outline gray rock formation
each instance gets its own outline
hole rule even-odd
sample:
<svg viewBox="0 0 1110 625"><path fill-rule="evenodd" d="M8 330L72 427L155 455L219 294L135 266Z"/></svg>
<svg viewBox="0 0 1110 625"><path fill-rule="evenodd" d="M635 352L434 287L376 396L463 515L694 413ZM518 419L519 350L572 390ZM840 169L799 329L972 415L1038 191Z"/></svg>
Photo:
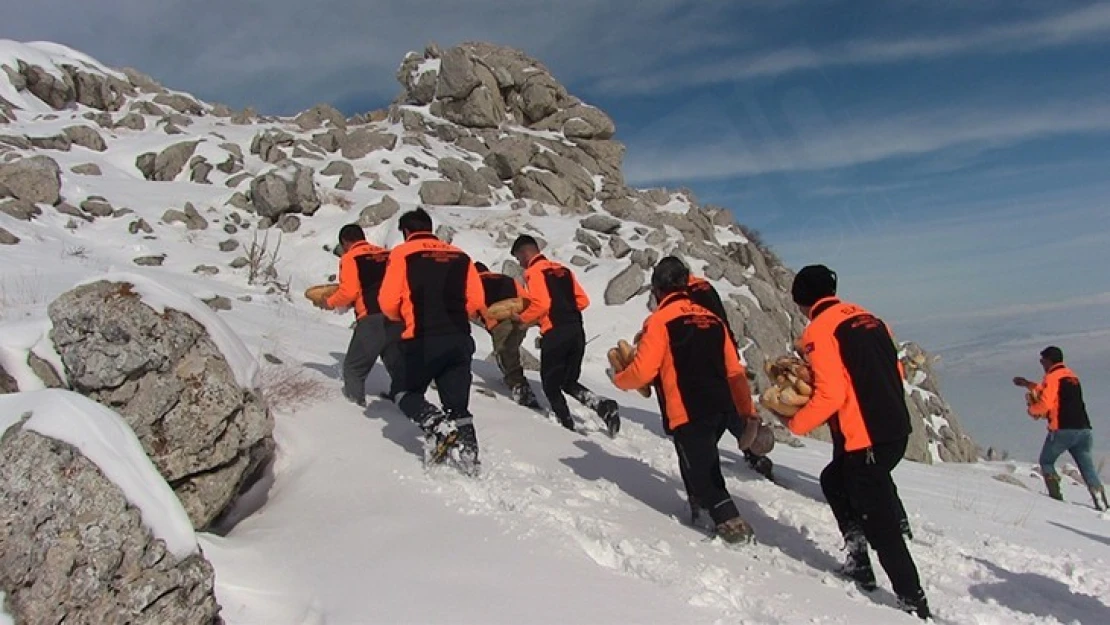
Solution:
<svg viewBox="0 0 1110 625"><path fill-rule="evenodd" d="M169 146L157 154L147 153L140 155L136 160L136 166L148 181L172 181L181 173L194 153L199 141L188 141Z"/></svg>
<svg viewBox="0 0 1110 625"><path fill-rule="evenodd" d="M219 622L219 607L214 594L214 570L199 552L180 558L169 552L163 542L154 538L138 510L127 500L123 492L74 447L16 425L0 438L0 546L0 589L6 594L6 609L18 623L126 623L143 624Z"/></svg>
<svg viewBox="0 0 1110 625"><path fill-rule="evenodd" d="M204 528L227 508L253 473L270 458L274 449L272 418L256 392L240 387L228 362L200 323L181 311L168 309L161 315L144 303L128 284L102 281L74 288L55 299L47 308L54 327L50 335L65 367L66 378L73 389L119 412L133 428L151 459L181 500L196 528Z"/></svg>
<svg viewBox="0 0 1110 625"><path fill-rule="evenodd" d="M11 197L35 203L55 205L61 201L60 193L61 185L60 169L56 161L46 156L34 156L0 164L0 198Z"/></svg>
<svg viewBox="0 0 1110 625"><path fill-rule="evenodd" d="M618 305L623 304L640 292L645 283L646 272L635 264L631 264L611 279L604 292L604 300L607 305Z"/></svg>
<svg viewBox="0 0 1110 625"><path fill-rule="evenodd" d="M392 217L400 210L400 206L390 195L385 195L378 203L366 206L361 212L358 223L365 228L375 226Z"/></svg>
<svg viewBox="0 0 1110 625"><path fill-rule="evenodd" d="M312 169L295 163L289 166L269 172L253 179L250 186L252 206L259 215L275 221L282 215L288 213L295 213L312 216L319 208L322 202L315 188Z"/></svg>

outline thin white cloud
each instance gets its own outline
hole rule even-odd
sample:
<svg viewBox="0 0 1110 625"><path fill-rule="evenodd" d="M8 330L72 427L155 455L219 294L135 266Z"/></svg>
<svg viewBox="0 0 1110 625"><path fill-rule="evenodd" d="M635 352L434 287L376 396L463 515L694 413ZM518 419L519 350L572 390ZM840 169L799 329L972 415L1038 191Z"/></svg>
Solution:
<svg viewBox="0 0 1110 625"><path fill-rule="evenodd" d="M888 64L914 60L928 60L965 53L1003 53L1046 48L1084 42L1104 43L1110 32L1110 3L1098 3L1064 13L1027 21L998 25L955 35L909 36L896 39L877 39L850 41L820 49L799 46L729 55L678 67L658 67L649 72L634 76L612 73L599 77L592 86L597 90L623 94L642 94L741 81L748 79L782 75L791 72L839 66Z"/></svg>
<svg viewBox="0 0 1110 625"><path fill-rule="evenodd" d="M1073 101L1031 104L1027 108L953 107L889 114L863 113L848 121L833 120L813 101L787 117L787 128L762 121L759 110L737 122L730 104L709 101L674 113L645 128L627 140L626 177L635 184L720 179L777 172L825 170L926 153L963 146L981 149L1010 145L1032 139L1066 134L1110 131L1110 102L1100 99L1085 102Z"/></svg>

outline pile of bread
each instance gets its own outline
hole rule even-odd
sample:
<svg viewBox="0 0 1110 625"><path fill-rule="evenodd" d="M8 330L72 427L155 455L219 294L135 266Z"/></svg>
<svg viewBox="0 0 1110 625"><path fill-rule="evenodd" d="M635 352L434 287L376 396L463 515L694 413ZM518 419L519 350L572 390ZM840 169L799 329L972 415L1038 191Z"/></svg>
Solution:
<svg viewBox="0 0 1110 625"><path fill-rule="evenodd" d="M618 341L617 346L608 350L607 355L608 361L611 368L614 373L619 373L629 366L635 358L635 347L626 340L622 339ZM651 397L652 392L650 385L642 387L636 390L644 397Z"/></svg>
<svg viewBox="0 0 1110 625"><path fill-rule="evenodd" d="M792 417L809 401L813 392L813 378L812 371L804 360L794 356L783 356L776 359L767 361L764 367L772 385L759 396L761 405L778 415L785 417Z"/></svg>

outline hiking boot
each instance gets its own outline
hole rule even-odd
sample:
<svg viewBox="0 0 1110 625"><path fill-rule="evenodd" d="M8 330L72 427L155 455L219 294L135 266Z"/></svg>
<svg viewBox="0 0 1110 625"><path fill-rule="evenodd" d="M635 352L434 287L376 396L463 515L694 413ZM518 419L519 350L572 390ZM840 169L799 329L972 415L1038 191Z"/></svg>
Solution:
<svg viewBox="0 0 1110 625"><path fill-rule="evenodd" d="M1043 477L1046 488L1050 497L1059 501L1063 501L1062 491L1060 485L1060 476L1053 474L1045 474Z"/></svg>
<svg viewBox="0 0 1110 625"><path fill-rule="evenodd" d="M688 502L690 517L689 522L691 526L709 531L714 531L716 524L712 519L707 509L698 504L696 500L691 497Z"/></svg>
<svg viewBox="0 0 1110 625"><path fill-rule="evenodd" d="M423 412L419 425L425 434L424 441L425 462L433 464L442 462L450 450L457 443L458 435L458 430L454 421L448 418L438 409L431 406Z"/></svg>
<svg viewBox="0 0 1110 625"><path fill-rule="evenodd" d="M608 435L612 438L616 436L620 429L619 406L615 400L609 399L602 399L598 401L596 411L606 425Z"/></svg>
<svg viewBox="0 0 1110 625"><path fill-rule="evenodd" d="M345 390L343 392L343 397L348 400L348 401L357 405L360 407L365 408L367 404L365 396L361 397L357 397L350 394Z"/></svg>
<svg viewBox="0 0 1110 625"><path fill-rule="evenodd" d="M571 431L576 431L574 419L568 414L562 415L555 414L554 416L561 426Z"/></svg>
<svg viewBox="0 0 1110 625"><path fill-rule="evenodd" d="M905 597L899 596L897 600L899 609L910 614L916 615L920 619L925 620L931 618L931 612L925 594L923 590L919 590L916 594L911 597Z"/></svg>
<svg viewBox="0 0 1110 625"><path fill-rule="evenodd" d="M526 384L514 387L510 390L512 398L517 404L534 409L540 408L540 404L529 386Z"/></svg>
<svg viewBox="0 0 1110 625"><path fill-rule="evenodd" d="M732 544L739 544L752 542L754 539L754 528L740 517L734 517L716 525L716 532L719 537L726 542Z"/></svg>
<svg viewBox="0 0 1110 625"><path fill-rule="evenodd" d="M845 545L848 551L844 562L836 572L841 576L853 581L862 589L869 592L877 589L877 583L868 552L867 542L862 533L852 533L845 537Z"/></svg>
<svg viewBox="0 0 1110 625"><path fill-rule="evenodd" d="M744 455L750 467L755 471L769 480L773 480L773 462L766 456L760 456L744 449Z"/></svg>
<svg viewBox="0 0 1110 625"><path fill-rule="evenodd" d="M1104 511L1110 510L1110 504L1108 504L1104 487L1100 485L1100 486L1088 488L1097 511Z"/></svg>
<svg viewBox="0 0 1110 625"><path fill-rule="evenodd" d="M468 417L456 422L457 432L457 442L455 447L457 451L457 461L462 471L469 475L477 475L480 466L478 442L475 429L472 422L472 418Z"/></svg>

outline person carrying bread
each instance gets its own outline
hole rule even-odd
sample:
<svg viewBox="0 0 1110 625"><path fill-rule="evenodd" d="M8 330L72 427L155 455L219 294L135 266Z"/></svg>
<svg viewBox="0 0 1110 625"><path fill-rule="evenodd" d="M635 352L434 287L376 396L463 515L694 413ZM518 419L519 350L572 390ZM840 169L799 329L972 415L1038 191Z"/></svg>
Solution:
<svg viewBox="0 0 1110 625"><path fill-rule="evenodd" d="M833 440L833 459L821 473L820 483L849 551L841 573L869 591L875 588L876 583L868 552L868 543L874 548L897 596L899 608L925 620L931 614L919 574L900 527L902 506L891 473L903 458L912 428L903 385L903 371L891 331L882 320L858 305L837 299L837 274L824 265L808 265L796 273L791 290L793 300L809 320L800 342L802 352L813 373L813 396L792 416L782 420L793 434L801 436L828 422Z"/></svg>
<svg viewBox="0 0 1110 625"><path fill-rule="evenodd" d="M513 400L520 405L536 409L540 406L524 374L520 351L527 329L519 323L510 318L498 320L487 315L481 319L492 340L495 360L503 376L503 380L510 390ZM521 284L510 276L500 273L493 272L483 263L475 261L474 265L482 282L485 295L485 301L487 308L508 299L527 297Z"/></svg>
<svg viewBox="0 0 1110 625"><path fill-rule="evenodd" d="M687 285L687 289L691 300L707 309L720 318L724 324L734 344L739 348L739 341L729 321L726 309L718 292L708 280L691 274ZM749 466L758 473L769 479L773 479L773 463L769 457L754 453L748 446L740 450ZM746 426L754 426L759 422L743 418L729 423L729 431L739 443L743 437ZM749 382L755 377L749 376Z"/></svg>
<svg viewBox="0 0 1110 625"><path fill-rule="evenodd" d="M485 298L481 281L469 255L434 236L432 218L424 209L418 208L401 215L398 224L406 240L391 251L379 295L380 308L387 317L404 324L399 344L402 364L390 392L394 402L407 417L419 425L425 434L426 459L436 464L449 453L465 473L476 472L479 466L477 437L469 407L472 373L471 367L475 346L471 331L470 319L485 312ZM434 380L443 408L433 405L425 399L425 392Z"/></svg>
<svg viewBox="0 0 1110 625"><path fill-rule="evenodd" d="M645 322L633 359L619 372L609 371L614 385L623 390L634 390L651 383L658 398L665 432L672 437L679 462L679 467L695 519L699 508L705 510L712 519L719 537L730 543L748 542L754 538L754 530L741 516L722 476L718 444L730 421L738 419L737 406L746 404L754 412L743 365L739 361L736 347L723 321L707 309L691 301L687 289L689 270L679 258L669 255L658 262L651 277L651 290L659 304Z"/></svg>
<svg viewBox="0 0 1110 625"><path fill-rule="evenodd" d="M564 428L575 431L575 424L565 398L564 392L596 412L605 424L611 437L616 436L620 427L619 406L614 400L598 396L579 381L586 343L582 311L589 306L590 300L570 269L549 259L541 253L536 238L522 234L512 244L511 253L525 271L524 276L530 305L512 319L526 326L538 323L540 328L540 351L542 388L555 417Z"/></svg>
<svg viewBox="0 0 1110 625"><path fill-rule="evenodd" d="M339 265L338 289L318 306L329 311L353 305L356 321L342 367L344 398L362 407L366 406L366 380L380 357L391 379L395 378L400 364L397 342L401 334L402 326L383 315L378 303L378 297L389 255L389 250L369 243L362 228L355 223L341 227L338 238L342 254Z"/></svg>

